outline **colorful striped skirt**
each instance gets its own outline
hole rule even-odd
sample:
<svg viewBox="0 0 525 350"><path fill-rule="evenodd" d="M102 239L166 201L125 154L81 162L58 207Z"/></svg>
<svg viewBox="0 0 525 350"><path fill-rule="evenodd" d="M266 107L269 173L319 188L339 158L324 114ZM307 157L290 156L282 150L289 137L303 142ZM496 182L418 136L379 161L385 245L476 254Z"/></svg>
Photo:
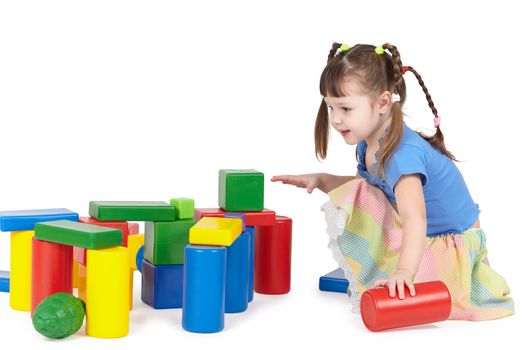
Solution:
<svg viewBox="0 0 525 350"><path fill-rule="evenodd" d="M402 240L402 224L397 211L380 188L369 184L363 179L357 178L329 192L330 201L324 204L321 209L325 214L329 239L328 247L332 250L333 256L349 281L348 293L352 304L352 311L358 314L361 295L378 279L386 279L396 271ZM440 280L446 284L451 294L452 310L449 319L477 321L501 318L514 314L514 303L512 298L508 296L510 290L504 278L490 267L487 255L485 232L480 228L470 228L458 234L450 233L426 238L426 245L419 269L414 279L414 283Z"/></svg>

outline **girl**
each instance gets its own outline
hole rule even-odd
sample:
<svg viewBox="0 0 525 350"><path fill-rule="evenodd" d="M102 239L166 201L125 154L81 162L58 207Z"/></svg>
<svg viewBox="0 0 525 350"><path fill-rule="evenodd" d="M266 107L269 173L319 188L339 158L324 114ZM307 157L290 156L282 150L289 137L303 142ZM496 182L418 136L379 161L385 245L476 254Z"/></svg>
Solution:
<svg viewBox="0 0 525 350"><path fill-rule="evenodd" d="M317 157L326 158L330 123L349 145L356 145L357 176L339 176L322 173L315 174L274 176L271 180L306 188L310 194L316 187L329 195L330 200L322 206L328 224L329 246L349 282L349 292L354 312L359 312L360 295L368 289L383 286L388 287L390 297L395 297L397 291L400 299L405 298L405 284L410 295L415 295L414 282L442 280L451 292L452 308L450 319L485 320L508 316L514 314L514 304L505 279L490 267L485 246L485 233L480 226L478 205L473 200L459 170L454 163L457 159L446 149L437 111L421 77L411 66L403 67L397 48L389 43L376 47L362 44L352 46L334 42L320 80L320 92L323 97L315 125L315 147ZM402 107L406 98L406 89L403 75L407 70L414 74L423 90L434 117L435 135L428 136L408 128L403 120Z"/></svg>

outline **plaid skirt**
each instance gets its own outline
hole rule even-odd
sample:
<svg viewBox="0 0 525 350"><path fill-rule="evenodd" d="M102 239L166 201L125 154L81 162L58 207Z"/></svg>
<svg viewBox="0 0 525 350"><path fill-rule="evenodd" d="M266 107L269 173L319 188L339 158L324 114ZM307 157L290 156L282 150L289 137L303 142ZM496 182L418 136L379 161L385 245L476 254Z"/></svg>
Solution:
<svg viewBox="0 0 525 350"><path fill-rule="evenodd" d="M349 281L348 293L352 304L352 311L358 314L361 295L378 279L386 279L396 271L402 243L402 225L399 214L381 189L368 183L363 179L357 178L327 193L331 199L321 207L326 219L329 238L328 246L332 251L333 256ZM460 233L448 233L427 238L423 257L413 283L441 280L446 284L451 294L452 310L449 319L476 321L496 319L514 314L514 303L512 298L508 296L510 290L504 278L490 267L487 255L485 232L480 228L470 228Z"/></svg>

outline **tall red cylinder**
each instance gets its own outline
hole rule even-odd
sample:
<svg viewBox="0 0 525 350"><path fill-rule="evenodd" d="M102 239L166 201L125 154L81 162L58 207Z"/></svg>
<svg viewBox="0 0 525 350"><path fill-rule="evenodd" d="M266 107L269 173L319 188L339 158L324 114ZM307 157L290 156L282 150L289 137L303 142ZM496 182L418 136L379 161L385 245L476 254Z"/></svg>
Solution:
<svg viewBox="0 0 525 350"><path fill-rule="evenodd" d="M33 238L32 245L32 272L31 295L31 314L42 300L49 295L59 292L63 292L72 293L72 276L73 254L72 246L40 240Z"/></svg>
<svg viewBox="0 0 525 350"><path fill-rule="evenodd" d="M447 286L441 281L430 281L432 282L416 283L414 284L416 295L411 297L408 287L405 284L405 299L400 299L396 288L396 296L391 298L387 287L367 290L362 296L360 306L362 319L366 327L372 331L377 331L394 328L441 321L449 319L451 311L451 297Z"/></svg>
<svg viewBox="0 0 525 350"><path fill-rule="evenodd" d="M271 226L256 226L255 233L254 272L254 289L257 293L266 294L285 294L290 291L291 279L291 258L292 236L292 220L284 216L276 216L275 224Z"/></svg>

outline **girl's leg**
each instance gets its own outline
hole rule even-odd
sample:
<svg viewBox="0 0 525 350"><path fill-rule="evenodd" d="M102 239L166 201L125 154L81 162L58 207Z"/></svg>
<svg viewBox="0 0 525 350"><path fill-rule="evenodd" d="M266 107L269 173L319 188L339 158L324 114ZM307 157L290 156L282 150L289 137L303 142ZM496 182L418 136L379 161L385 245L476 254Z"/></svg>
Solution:
<svg viewBox="0 0 525 350"><path fill-rule="evenodd" d="M356 178L329 193L330 200L322 206L328 224L329 244L334 258L345 272L345 276L349 281L349 292L354 312L359 312L360 296L378 279L385 279L396 271L402 240L402 227L399 215L386 196L380 189ZM416 283L437 280L441 280L448 286L452 299L452 311L450 319L483 320L498 318L513 314L513 300L506 295L510 292L503 278L490 268L486 259L485 237L482 229L474 228L459 234L447 234L435 237L428 237L422 261L414 281Z"/></svg>

